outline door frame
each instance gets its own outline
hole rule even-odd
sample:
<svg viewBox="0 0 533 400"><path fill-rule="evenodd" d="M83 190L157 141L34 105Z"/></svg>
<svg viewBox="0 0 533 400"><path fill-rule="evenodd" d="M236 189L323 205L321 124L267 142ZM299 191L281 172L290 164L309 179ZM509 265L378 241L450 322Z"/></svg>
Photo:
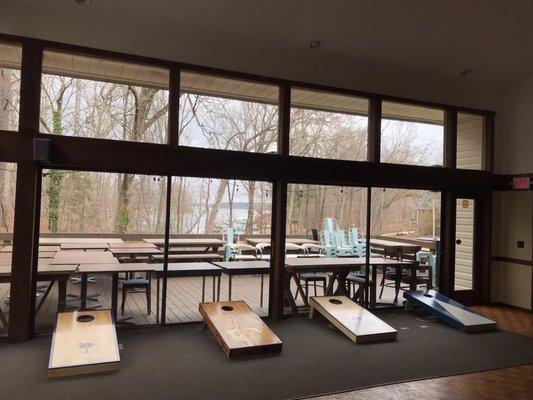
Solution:
<svg viewBox="0 0 533 400"><path fill-rule="evenodd" d="M490 302L490 248L491 226L491 198L490 193L475 191L454 191L451 196L451 208L453 211L451 218L452 228L448 239L450 244L448 248L450 252L448 256L450 261L449 268L450 278L449 282L450 296L461 303L472 304L482 304ZM456 208L457 200L462 198L475 200L474 218L473 259L472 284L473 288L469 290L455 290L455 260L456 238Z"/></svg>

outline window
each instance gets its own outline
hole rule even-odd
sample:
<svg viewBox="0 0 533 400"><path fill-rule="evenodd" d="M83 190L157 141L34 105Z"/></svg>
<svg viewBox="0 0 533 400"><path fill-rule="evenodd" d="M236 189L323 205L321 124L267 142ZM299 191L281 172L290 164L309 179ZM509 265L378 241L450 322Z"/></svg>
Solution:
<svg viewBox="0 0 533 400"><path fill-rule="evenodd" d="M169 260L167 284L166 322L174 323L198 321L202 319L197 308L203 297L207 301L212 301L213 297L223 300L243 300L260 316L268 316L269 270L272 210L272 185L266 182L186 177L174 177L172 181L170 230L172 235L169 241ZM254 273L237 273L230 278L229 274L207 262L226 262L230 267L239 265L242 260L259 261L264 269ZM216 271L221 277L213 276L207 271L203 277L193 272L188 274L178 271L191 269L191 261L199 261L192 265Z"/></svg>
<svg viewBox="0 0 533 400"><path fill-rule="evenodd" d="M367 160L368 115L369 99L318 91L306 90L294 88L291 92L290 149L290 155L321 158L362 161Z"/></svg>
<svg viewBox="0 0 533 400"><path fill-rule="evenodd" d="M22 50L20 46L10 45L0 43L0 130L14 131L18 131L20 85L20 70L21 66Z"/></svg>
<svg viewBox="0 0 533 400"><path fill-rule="evenodd" d="M52 169L43 171L41 199L39 254L39 271L53 266L55 272L65 274L69 278L66 283L66 299L59 299L59 292L56 285L36 314L36 330L42 332L51 331L56 320L57 305L65 301L70 308L112 308L112 299L116 297L118 304L118 325L125 323L140 325L155 324L157 320L156 279L152 279L157 270L154 257L163 255L157 245L150 246L144 239L152 237L163 237L165 227L166 195L166 177ZM131 272L128 278L147 279L151 291L148 296L145 292L127 294L123 313L120 308L125 289L114 292L112 283L123 270L124 264L151 265L149 272L141 269ZM80 279L88 278L87 295L81 295ZM82 273L83 266L94 268ZM37 290L47 290L45 286L38 286Z"/></svg>
<svg viewBox="0 0 533 400"><path fill-rule="evenodd" d="M441 193L427 190L421 190L386 188L372 188L371 205L371 248L374 255L410 260L414 260L419 252L418 261L431 266L430 271L423 271L418 274L423 279L431 280L431 286L438 286L439 269L438 264L440 247L441 211ZM384 294L394 295L394 293L386 290L386 284Z"/></svg>
<svg viewBox="0 0 533 400"><path fill-rule="evenodd" d="M482 162L484 122L484 117L478 115L462 113L457 113L457 168L467 169L482 170L483 166Z"/></svg>
<svg viewBox="0 0 533 400"><path fill-rule="evenodd" d="M169 75L166 69L50 51L45 51L43 57L43 72L41 90L41 132L49 134L140 142L167 143L168 109L168 87Z"/></svg>
<svg viewBox="0 0 533 400"><path fill-rule="evenodd" d="M278 86L214 76L182 71L180 81L180 100L179 145L215 149L265 153L277 152L278 130L278 108L279 90Z"/></svg>
<svg viewBox="0 0 533 400"><path fill-rule="evenodd" d="M382 102L381 141L381 162L425 166L443 166L444 110L409 105L400 103L388 102Z"/></svg>

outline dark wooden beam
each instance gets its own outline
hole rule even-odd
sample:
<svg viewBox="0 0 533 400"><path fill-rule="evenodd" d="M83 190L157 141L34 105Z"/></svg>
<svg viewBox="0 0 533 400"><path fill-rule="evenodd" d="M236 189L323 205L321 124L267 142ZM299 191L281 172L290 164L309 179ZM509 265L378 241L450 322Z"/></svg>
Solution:
<svg viewBox="0 0 533 400"><path fill-rule="evenodd" d="M282 156L289 156L290 136L290 119L291 97L291 86L288 84L284 84L280 86L279 95L279 115L278 138L278 153Z"/></svg>
<svg viewBox="0 0 533 400"><path fill-rule="evenodd" d="M204 149L180 146L176 148L166 145L140 143L49 135L41 135L51 140L51 160L49 166L59 168L157 175L171 175L273 181L280 178L284 178L291 182L361 186L373 185L378 186L437 190L443 188L490 188L493 181L492 175L484 171L459 171L449 168L429 167L337 160L317 159L313 158Z"/></svg>
<svg viewBox="0 0 533 400"><path fill-rule="evenodd" d="M494 170L494 115L490 115L483 117L483 135L482 146L483 150L482 157L482 166L483 170L488 171L492 173Z"/></svg>
<svg viewBox="0 0 533 400"><path fill-rule="evenodd" d="M441 227L440 244L441 248L440 267L440 275L439 288L440 292L448 296L453 294L454 289L455 253L455 226L456 204L454 194L450 189L443 192L441 203Z"/></svg>
<svg viewBox="0 0 533 400"><path fill-rule="evenodd" d="M174 65L170 67L169 74L169 99L168 122L168 138L167 142L170 147L178 147L179 135L179 109L180 87L180 71L178 67Z"/></svg>
<svg viewBox="0 0 533 400"><path fill-rule="evenodd" d="M33 152L33 138L39 130L41 75L41 69L42 51L39 45L34 42L29 42L24 44L22 52L22 63L20 92L19 133L25 145L23 149L12 146L8 148L20 152L25 161L17 162L17 174L13 242L12 268L10 292L10 320L8 330L8 340L12 342L18 342L27 340L32 332L33 323L32 319L35 302L35 289L38 264L38 208L40 193L40 168L27 156Z"/></svg>
<svg viewBox="0 0 533 400"><path fill-rule="evenodd" d="M10 295L10 317L8 329L8 340L13 343L28 340L31 330L32 306L34 302L32 290L36 274L38 252L36 251L38 244L35 240L37 198L39 190L38 183L38 171L33 162L18 163L17 174L13 247Z"/></svg>
<svg viewBox="0 0 533 400"><path fill-rule="evenodd" d="M273 185L272 208L272 249L270 278L269 315L273 320L279 320L283 318L284 310L284 298L285 268L284 264L285 256L286 217L287 187L287 183L283 178L275 181Z"/></svg>
<svg viewBox="0 0 533 400"><path fill-rule="evenodd" d="M444 118L444 166L452 169L456 168L457 150L457 110L446 110Z"/></svg>
<svg viewBox="0 0 533 400"><path fill-rule="evenodd" d="M19 132L30 132L35 135L39 130L40 107L41 75L42 50L38 44L34 42L30 42L23 46L22 55L22 60L20 92Z"/></svg>
<svg viewBox="0 0 533 400"><path fill-rule="evenodd" d="M380 163L381 143L381 118L382 106L381 99L375 96L370 98L369 105L368 128L368 150L367 159L369 162Z"/></svg>

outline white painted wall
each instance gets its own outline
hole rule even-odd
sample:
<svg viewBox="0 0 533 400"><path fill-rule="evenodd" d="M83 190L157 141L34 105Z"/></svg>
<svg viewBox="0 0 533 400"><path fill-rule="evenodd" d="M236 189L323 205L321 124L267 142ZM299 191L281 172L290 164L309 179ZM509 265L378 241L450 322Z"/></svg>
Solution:
<svg viewBox="0 0 533 400"><path fill-rule="evenodd" d="M501 134L497 139L495 151L496 173L507 174L533 173L533 73L531 75L514 85L503 93L502 129ZM531 261L533 257L533 192L528 190L523 192L502 192L494 194L493 217L493 255ZM528 309L532 309L531 299L533 267L529 266L506 262L495 262L492 266L492 301L498 301ZM523 249L517 247L517 240L522 240L526 243Z"/></svg>

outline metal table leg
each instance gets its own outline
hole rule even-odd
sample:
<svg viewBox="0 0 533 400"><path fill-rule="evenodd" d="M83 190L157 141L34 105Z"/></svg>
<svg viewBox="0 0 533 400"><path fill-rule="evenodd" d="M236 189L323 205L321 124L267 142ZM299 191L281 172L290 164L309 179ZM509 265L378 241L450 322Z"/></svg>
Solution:
<svg viewBox="0 0 533 400"><path fill-rule="evenodd" d="M264 283L264 274L261 274L261 282L260 297L260 307L263 307L263 301Z"/></svg>
<svg viewBox="0 0 533 400"><path fill-rule="evenodd" d="M205 276L202 276L202 303L205 302L205 280L206 282Z"/></svg>

